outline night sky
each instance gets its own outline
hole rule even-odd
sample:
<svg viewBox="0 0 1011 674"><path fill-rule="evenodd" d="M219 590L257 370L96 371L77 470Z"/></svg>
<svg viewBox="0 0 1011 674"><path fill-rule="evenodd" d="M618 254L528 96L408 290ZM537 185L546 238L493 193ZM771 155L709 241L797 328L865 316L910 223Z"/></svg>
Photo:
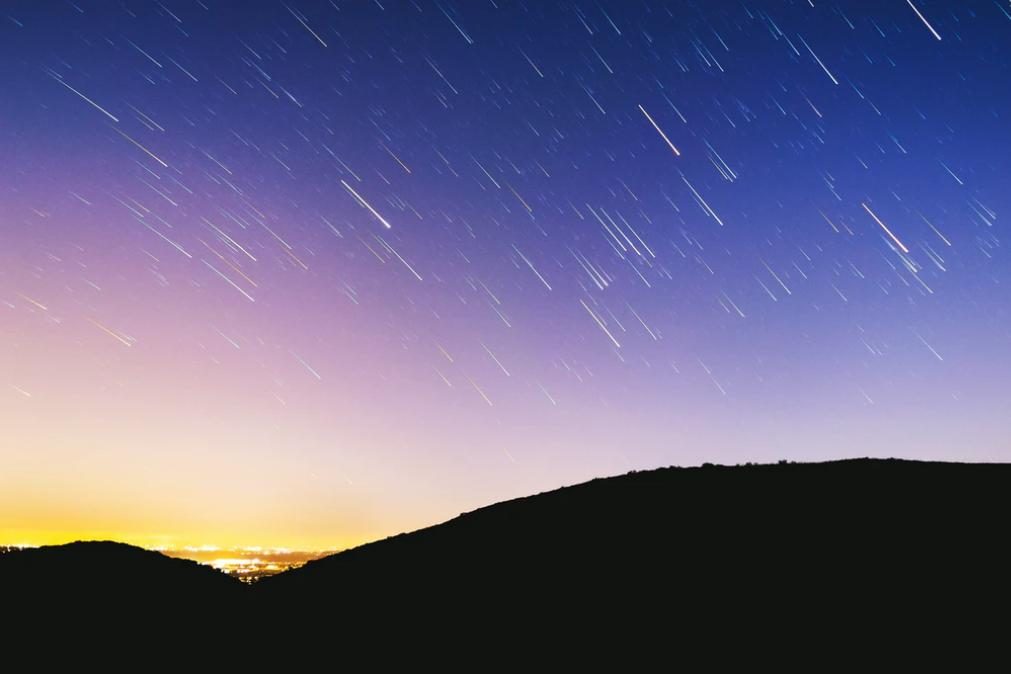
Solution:
<svg viewBox="0 0 1011 674"><path fill-rule="evenodd" d="M335 0L274 2L25 0L0 7L0 540L38 543L104 536L151 545L201 543L341 547L439 521L481 505L599 476L664 465L883 456L972 460L1011 460L1011 271L1004 230L1011 199L1011 9L1006 0L758 1Z"/></svg>

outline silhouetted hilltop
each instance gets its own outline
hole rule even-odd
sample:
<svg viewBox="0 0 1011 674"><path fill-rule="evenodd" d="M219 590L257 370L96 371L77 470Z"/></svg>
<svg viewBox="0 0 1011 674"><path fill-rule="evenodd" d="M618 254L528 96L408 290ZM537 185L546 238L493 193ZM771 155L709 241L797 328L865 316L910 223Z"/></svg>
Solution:
<svg viewBox="0 0 1011 674"><path fill-rule="evenodd" d="M44 612L54 619L103 611L122 618L142 620L153 617L183 617L198 624L208 621L217 613L228 609L244 596L242 583L211 567L125 544L107 541L92 541L25 549L0 555L0 594L6 609L22 614Z"/></svg>
<svg viewBox="0 0 1011 674"><path fill-rule="evenodd" d="M1011 493L1011 465L957 464L865 459L822 463L668 468L607 478L482 508L442 524L345 551L262 581L252 589L260 598L289 609L341 606L328 622L351 630L368 624L383 630L397 623L410 630L472 629L535 632L655 625L657 619L670 630L677 625L724 630L767 630L785 609L789 618L834 623L854 613L867 624L886 616L932 615L938 605L953 608L972 598L972 593L1006 591L1005 525Z"/></svg>
<svg viewBox="0 0 1011 674"><path fill-rule="evenodd" d="M583 644L600 637L626 644L650 632L655 639L730 638L810 638L856 630L930 630L940 624L977 624L1011 598L1005 537L1011 496L1011 465L957 464L865 459L822 463L668 468L603 479L482 508L438 525L358 547L246 586L210 568L116 543L80 543L0 554L0 589L6 608L42 605L52 617L101 606L106 620L137 623L169 615L214 630L269 621L272 646L297 645L302 653L360 646L362 637L383 638L392 648L406 639L506 644L537 638L557 644L564 635Z"/></svg>

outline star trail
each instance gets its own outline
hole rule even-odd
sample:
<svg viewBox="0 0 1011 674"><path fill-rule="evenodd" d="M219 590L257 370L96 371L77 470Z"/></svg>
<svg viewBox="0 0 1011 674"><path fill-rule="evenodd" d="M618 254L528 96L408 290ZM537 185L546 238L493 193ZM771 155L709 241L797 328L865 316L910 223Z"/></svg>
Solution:
<svg viewBox="0 0 1011 674"><path fill-rule="evenodd" d="M1005 0L743 1L296 0L24 1L0 9L0 543L59 541L101 535L148 544L340 547L438 521L486 503L603 475L662 465L864 456L1004 460L1011 458L1011 265L1002 239L1011 195L1011 8Z"/></svg>

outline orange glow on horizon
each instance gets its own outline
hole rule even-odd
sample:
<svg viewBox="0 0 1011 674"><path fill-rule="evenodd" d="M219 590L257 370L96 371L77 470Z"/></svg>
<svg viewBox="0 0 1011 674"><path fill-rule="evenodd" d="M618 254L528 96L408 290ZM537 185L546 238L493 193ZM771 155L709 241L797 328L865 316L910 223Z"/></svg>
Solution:
<svg viewBox="0 0 1011 674"><path fill-rule="evenodd" d="M385 536L350 538L326 542L322 539L294 539L286 545L250 545L247 539L230 539L223 537L221 543L208 544L205 539L193 539L182 537L132 533L109 529L93 529L71 530L47 529L27 530L2 527L0 531L0 547L38 547L86 541L112 541L157 551L170 551L176 553L190 553L194 555L237 550L253 552L258 550L297 553L332 552L353 548Z"/></svg>

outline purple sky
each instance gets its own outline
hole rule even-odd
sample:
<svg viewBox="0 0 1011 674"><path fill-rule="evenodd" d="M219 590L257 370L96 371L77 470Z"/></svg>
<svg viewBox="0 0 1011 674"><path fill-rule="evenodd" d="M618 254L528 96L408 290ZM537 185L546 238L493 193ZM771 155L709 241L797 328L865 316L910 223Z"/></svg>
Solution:
<svg viewBox="0 0 1011 674"><path fill-rule="evenodd" d="M671 464L878 456L1006 461L1011 453L1011 266L1003 243L1011 172L1011 12L1000 2L528 2L501 0L314 2L58 2L6 2L0 17L0 542L48 542L103 536L151 545L258 545L337 548L446 519L465 509L602 475Z"/></svg>

